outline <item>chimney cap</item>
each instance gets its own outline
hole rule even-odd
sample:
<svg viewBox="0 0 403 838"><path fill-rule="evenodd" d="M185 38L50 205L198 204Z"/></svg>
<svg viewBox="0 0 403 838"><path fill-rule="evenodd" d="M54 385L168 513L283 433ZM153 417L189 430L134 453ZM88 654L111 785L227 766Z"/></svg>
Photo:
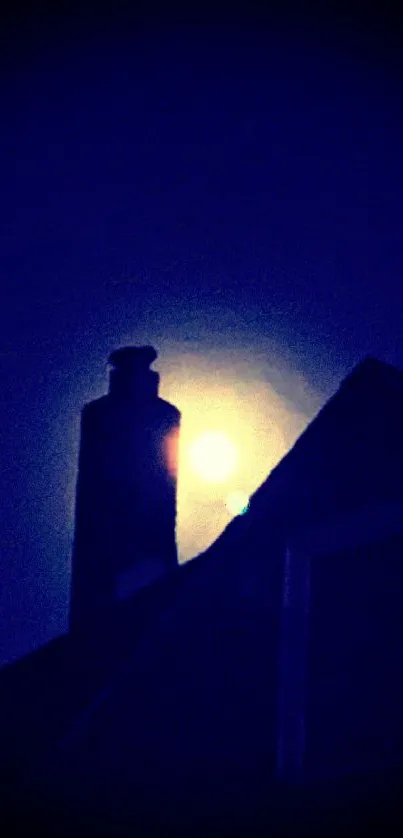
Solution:
<svg viewBox="0 0 403 838"><path fill-rule="evenodd" d="M156 359L158 355L157 351L151 346L142 346L140 347L128 346L113 351L108 358L108 363L116 369L129 372L129 371L146 370Z"/></svg>

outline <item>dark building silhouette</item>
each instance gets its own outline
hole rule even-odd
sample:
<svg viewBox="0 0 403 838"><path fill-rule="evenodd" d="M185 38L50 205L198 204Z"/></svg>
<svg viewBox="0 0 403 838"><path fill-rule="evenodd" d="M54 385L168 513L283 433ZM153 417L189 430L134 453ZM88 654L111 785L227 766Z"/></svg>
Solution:
<svg viewBox="0 0 403 838"><path fill-rule="evenodd" d="M128 598L140 587L158 576L174 569L178 563L175 537L176 507L177 456L180 413L175 407L158 397L159 375L148 367L158 356L152 347L126 347L113 352L108 360L111 367L109 394L85 406L82 414L74 548L73 552L70 623L73 630L81 630L105 619L118 602Z"/></svg>
<svg viewBox="0 0 403 838"><path fill-rule="evenodd" d="M53 807L55 817L87 814L116 833L138 818L152 826L184 822L206 834L206 818L212 818L219 835L227 818L244 834L259 821L293 817L296 835L303 831L299 821L326 808L333 828L349 826L352 808L371 816L387 771L399 791L403 783L403 438L403 373L371 358L357 366L250 501L248 512L232 521L221 536L202 556L138 591L132 599L116 608L114 621L85 644L64 637L4 671L1 676L4 775L12 769L13 785L25 788L44 809Z"/></svg>
<svg viewBox="0 0 403 838"><path fill-rule="evenodd" d="M290 544L286 554L287 602L282 614L279 680L278 770L283 779L304 784L373 775L401 770L403 761L403 503L397 501L371 505L357 512L328 519L319 526L300 533Z"/></svg>

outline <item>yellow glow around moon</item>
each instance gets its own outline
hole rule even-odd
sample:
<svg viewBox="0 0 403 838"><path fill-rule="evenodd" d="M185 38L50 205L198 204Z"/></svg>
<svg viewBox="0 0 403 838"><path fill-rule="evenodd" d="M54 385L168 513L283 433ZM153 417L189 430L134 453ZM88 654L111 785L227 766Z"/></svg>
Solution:
<svg viewBox="0 0 403 838"><path fill-rule="evenodd" d="M238 461L238 455L237 448L231 440L224 432L216 431L206 431L195 438L190 447L190 461L193 472L200 478L205 481L211 483L219 483L224 481L234 473L237 467Z"/></svg>
<svg viewBox="0 0 403 838"><path fill-rule="evenodd" d="M261 362L260 355L244 358L238 350L218 351L201 357L199 347L190 342L185 350L183 344L165 360L162 355L158 369L161 374L161 396L179 408L182 415L179 439L178 498L177 536L180 562L184 562L200 554L209 547L226 527L233 516L241 514L250 498L289 449L321 404L318 398L309 415L297 414L291 402L284 399L270 383L265 361ZM285 380L298 399L303 383L299 375L291 381L285 371ZM227 467L224 452L226 446L232 449ZM246 498L241 494L231 495L236 490L245 494ZM215 460L214 452L218 447L218 456ZM224 435L227 441L221 446ZM206 445L209 438L213 445ZM175 462L175 445L173 451Z"/></svg>

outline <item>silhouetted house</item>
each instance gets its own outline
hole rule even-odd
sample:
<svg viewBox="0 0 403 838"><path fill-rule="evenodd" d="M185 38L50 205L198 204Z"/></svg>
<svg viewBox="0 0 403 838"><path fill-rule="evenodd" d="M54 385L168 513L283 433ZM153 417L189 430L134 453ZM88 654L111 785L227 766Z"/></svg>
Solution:
<svg viewBox="0 0 403 838"><path fill-rule="evenodd" d="M403 373L370 358L353 371L251 500L247 514L234 520L205 554L149 586L116 610L113 624L83 645L74 646L74 638L58 641L59 648L36 653L38 663L21 662L2 674L3 684L9 683L8 731L18 731L21 715L12 713L12 697L42 669L43 706L32 713L29 729L41 729L40 740L25 728L20 744L19 765L24 764L24 741L32 743L23 778L35 797L77 813L89 808L116 832L123 812L163 821L213 815L252 819L274 811L280 799L290 811L290 788L359 775L403 768L403 434ZM69 703L61 699L63 660L70 692ZM44 716L56 704L50 733ZM52 682L53 698L46 697Z"/></svg>
<svg viewBox="0 0 403 838"><path fill-rule="evenodd" d="M82 416L72 580L70 624L74 630L82 630L105 619L118 602L128 598L139 588L177 566L177 555L175 538L176 508L177 450L180 414L175 407L158 397L159 374L148 368L158 355L152 347L126 347L113 352L108 360L111 366L109 394L85 406Z"/></svg>

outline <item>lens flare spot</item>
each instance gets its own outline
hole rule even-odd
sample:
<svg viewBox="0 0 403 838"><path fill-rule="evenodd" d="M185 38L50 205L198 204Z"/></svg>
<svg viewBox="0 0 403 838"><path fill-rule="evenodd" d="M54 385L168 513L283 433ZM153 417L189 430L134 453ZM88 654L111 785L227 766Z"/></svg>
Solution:
<svg viewBox="0 0 403 838"><path fill-rule="evenodd" d="M247 494L243 491L237 490L229 493L226 499L226 506L229 512L234 515L241 515L246 513L249 507L249 498Z"/></svg>

